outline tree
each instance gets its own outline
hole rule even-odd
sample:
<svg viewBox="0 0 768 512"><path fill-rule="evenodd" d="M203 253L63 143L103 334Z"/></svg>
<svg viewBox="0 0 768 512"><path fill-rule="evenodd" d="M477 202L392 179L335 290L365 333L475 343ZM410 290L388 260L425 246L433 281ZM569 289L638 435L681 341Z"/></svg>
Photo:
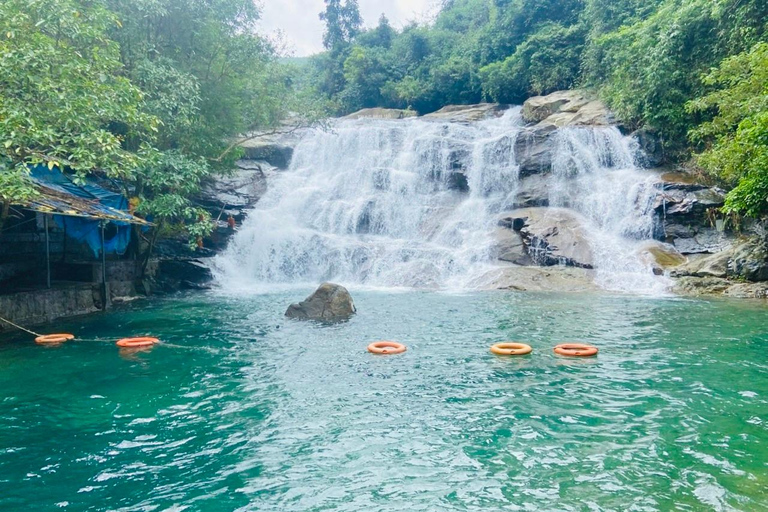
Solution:
<svg viewBox="0 0 768 512"><path fill-rule="evenodd" d="M119 26L119 20L99 3L70 0L4 0L0 5L0 137L0 199L3 204L0 226L7 219L9 203L26 199L36 193L28 180L28 166L43 163L50 167L65 166L81 177L97 169L111 176L119 176L143 162L149 147L145 143L158 125L157 119L142 110L142 92L122 75L118 45L108 38L108 30ZM140 141L132 150L125 147L127 137Z"/></svg>
<svg viewBox="0 0 768 512"><path fill-rule="evenodd" d="M342 0L324 0L326 7L324 11L319 15L321 20L325 22L326 28L323 37L323 45L327 50L337 51L344 46L350 43L360 31L362 26L362 18L359 11L358 0L347 0L342 4Z"/></svg>
<svg viewBox="0 0 768 512"><path fill-rule="evenodd" d="M230 141L242 134L275 126L285 116L290 105L290 81L284 68L279 64L272 48L255 30L259 12L251 0L106 0L122 21L122 26L114 29L111 36L119 43L125 72L145 93L144 109L161 121L155 143L158 152L135 168L130 178L131 194L141 199L138 211L156 219L161 228L172 225L177 232L187 232L191 244L211 230L210 215L195 204L194 198L203 183L214 173L228 171L240 153Z"/></svg>
<svg viewBox="0 0 768 512"><path fill-rule="evenodd" d="M714 116L691 131L691 140L708 146L706 150L696 156L696 160L702 167L728 184L736 187L728 193L724 211L758 217L768 214L768 43L758 43L751 50L726 59L720 65L705 76L704 83L715 89L686 105L689 112L714 112Z"/></svg>

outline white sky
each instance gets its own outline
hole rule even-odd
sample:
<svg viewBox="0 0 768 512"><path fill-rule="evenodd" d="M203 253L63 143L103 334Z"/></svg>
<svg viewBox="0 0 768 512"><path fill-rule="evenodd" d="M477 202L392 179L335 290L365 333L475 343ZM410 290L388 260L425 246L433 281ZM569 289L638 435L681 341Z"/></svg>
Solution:
<svg viewBox="0 0 768 512"><path fill-rule="evenodd" d="M296 56L306 56L322 51L323 24L319 18L319 13L324 10L324 0L261 0L262 10L262 29L265 34L274 37L278 31L282 32L288 50ZM424 20L435 7L438 0L359 0L360 10L366 26L375 26L381 14L385 12L393 27L400 28L412 20Z"/></svg>

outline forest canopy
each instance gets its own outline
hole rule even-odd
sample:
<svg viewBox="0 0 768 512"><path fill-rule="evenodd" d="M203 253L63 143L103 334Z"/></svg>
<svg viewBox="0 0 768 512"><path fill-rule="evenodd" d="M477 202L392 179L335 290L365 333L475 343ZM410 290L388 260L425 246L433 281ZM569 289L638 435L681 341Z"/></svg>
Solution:
<svg viewBox="0 0 768 512"><path fill-rule="evenodd" d="M277 125L290 113L316 117L320 111L339 116L367 107L410 108L424 114L448 105L488 101L517 104L531 96L569 88L588 88L608 103L628 130L643 127L656 133L674 160L688 160L733 190L727 205L728 211L756 216L768 213L766 154L766 54L768 3L763 0L445 0L433 21L395 29L385 16L366 29L356 0L326 0L320 19L325 23L324 50L301 66L289 65L257 30L260 8L253 0L0 0L0 225L10 203L35 192L25 178L29 165L61 166L82 177L95 171L121 180L129 194L140 199L139 212L182 227L194 238L211 228L206 215L191 199L210 174L230 169L239 151L229 151L238 135Z"/></svg>
<svg viewBox="0 0 768 512"><path fill-rule="evenodd" d="M202 182L213 173L230 169L238 151L227 152L232 137L278 124L293 107L290 70L281 64L272 45L255 31L260 12L252 0L1 0L0 5L0 200L5 218L9 204L35 193L26 177L30 165L42 164L64 168L82 178L94 172L119 179L129 197L136 197L139 212L156 220L160 226L176 226L195 239L210 230L209 215L192 201Z"/></svg>
<svg viewBox="0 0 768 512"><path fill-rule="evenodd" d="M445 0L434 21L428 25L411 24L397 32L383 15L375 27L361 31L356 0L327 0L322 18L327 22L327 33L344 35L327 39L327 51L314 57L310 71L317 96L327 99L336 115L371 107L412 108L423 114L447 105L490 101L517 105L529 97L575 87L590 89L607 102L628 129L644 127L657 133L671 158L681 161L693 152L704 152L695 162L726 185L739 186L729 200L729 211L760 216L768 211L765 136L766 99L764 43L768 38L768 3L763 0ZM738 100L737 114L730 111ZM739 100L727 99L737 92ZM763 190L752 196L750 190Z"/></svg>

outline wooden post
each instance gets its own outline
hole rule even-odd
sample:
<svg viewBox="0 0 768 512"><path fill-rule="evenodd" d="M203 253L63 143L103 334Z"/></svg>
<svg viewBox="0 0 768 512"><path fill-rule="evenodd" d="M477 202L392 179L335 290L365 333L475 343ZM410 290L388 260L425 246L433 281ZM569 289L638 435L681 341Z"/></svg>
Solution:
<svg viewBox="0 0 768 512"><path fill-rule="evenodd" d="M44 221L45 232L46 252L46 257L47 279L47 288L50 289L51 287L51 268L50 247L49 224L49 215L43 213Z"/></svg>

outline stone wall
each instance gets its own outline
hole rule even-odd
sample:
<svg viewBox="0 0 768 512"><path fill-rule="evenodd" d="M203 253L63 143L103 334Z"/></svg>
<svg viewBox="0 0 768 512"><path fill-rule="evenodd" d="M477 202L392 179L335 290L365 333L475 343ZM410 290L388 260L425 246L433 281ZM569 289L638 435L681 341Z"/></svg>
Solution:
<svg viewBox="0 0 768 512"><path fill-rule="evenodd" d="M16 293L8 295L0 295L0 316L26 327L51 322L60 318L88 314L100 310L101 301L99 285L83 284L48 290L38 290ZM13 329L13 328L0 321L0 332Z"/></svg>

